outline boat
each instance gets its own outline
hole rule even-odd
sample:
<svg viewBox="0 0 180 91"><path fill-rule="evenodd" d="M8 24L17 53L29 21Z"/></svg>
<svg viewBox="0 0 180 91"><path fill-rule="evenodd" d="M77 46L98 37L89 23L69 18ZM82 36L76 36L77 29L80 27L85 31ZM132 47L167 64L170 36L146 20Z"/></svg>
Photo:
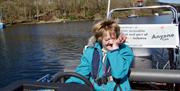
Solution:
<svg viewBox="0 0 180 91"><path fill-rule="evenodd" d="M129 77L132 87L133 91L142 91L153 90L151 91L161 90L170 91L168 90L175 91L180 91L180 71L178 68L180 64L180 60L179 37L179 23L177 14L177 10L172 6L168 5L158 5L154 6L133 7L127 8L115 8L110 10L109 6L107 11L107 18L112 20L112 16L114 12L119 12L129 10L152 9L159 9L164 8L170 10L172 14L172 18L168 18L164 16L159 15L155 17L159 18L162 17L162 21L161 22L163 22L167 20L169 24L159 24L160 22L158 22L155 24L151 24L155 22L149 20L149 24L145 24L141 21L139 17L137 18L129 18L133 20L131 22L127 22L124 20L121 21L119 26L121 27L121 31L129 38L126 43L127 44L134 50L134 53L137 59L135 59L134 68L133 66L130 70L130 77ZM74 72L70 72L64 71L66 72L59 72L55 74L52 75L48 74L35 81L19 81L15 82L4 88L0 90L3 91L24 91L28 90L39 91L41 90L46 91L81 91L79 90L86 91L91 91L93 90L91 82L81 75ZM151 55L152 53L150 52L151 48L156 49L158 50L162 48L167 50L169 54L169 58L167 60L167 64L163 65L162 69L158 68L158 63L157 66L154 70L150 66L152 65L151 60ZM65 83L66 78L71 77L72 76L77 77L85 82L85 84L69 83ZM141 36L141 38L134 36L137 35ZM134 19L138 19L135 22ZM145 64L140 64L140 63L144 63ZM127 29L130 28L131 30ZM138 41L141 40L142 42Z"/></svg>
<svg viewBox="0 0 180 91"><path fill-rule="evenodd" d="M2 14L0 10L0 30L4 29L5 28L5 24L3 23L2 22Z"/></svg>
<svg viewBox="0 0 180 91"><path fill-rule="evenodd" d="M153 17L150 17L138 16L138 18L130 18L127 20L131 22L128 22L125 20L120 20L120 27L123 34L127 35L127 40L126 44L130 46L132 48L135 55L135 58L132 70L130 75L130 79L135 89L138 87L137 89L141 90L165 90L180 91L179 79L179 70L180 65L179 63L180 59L179 44L179 28L178 13L175 7L168 5L157 5L155 6L131 7L129 8L115 8L108 11L107 10L108 14L107 18L112 20L112 17L117 19L117 17L113 16L114 11L115 12L121 12L135 10L146 10L153 9L157 10L160 9L164 9L169 10L172 16L166 15L159 15L159 13ZM152 50L162 51L158 53L164 54L165 50L166 50L166 54L170 57L166 59L166 63L160 68L159 63L163 61L157 61L156 66L155 68L152 68L152 62L153 60L152 55L155 54ZM167 40L164 38L159 40L157 36L155 35L162 36L160 37L165 36L169 34L170 32L173 34L175 39L172 40L168 38ZM178 77L178 78L173 79L179 82L168 82L174 80L169 77L167 76L172 73L172 78L176 76ZM148 21L142 22L141 18L144 19L149 18L153 21ZM155 18L157 18L161 20L162 21L158 21L154 22ZM172 87L168 88L167 89L168 85L169 84L173 85ZM178 71L178 74L174 74L173 75L174 71ZM167 79L163 77L163 75L167 77ZM151 87L147 87L147 85L150 86ZM173 41L174 43L170 42ZM138 15L138 13L135 14ZM173 31L168 31L171 30ZM162 31L161 33L159 32ZM162 56L164 55L159 55ZM156 81L154 80L157 79Z"/></svg>
<svg viewBox="0 0 180 91"><path fill-rule="evenodd" d="M0 30L3 30L5 28L5 24L1 22L0 23Z"/></svg>
<svg viewBox="0 0 180 91"><path fill-rule="evenodd" d="M132 15L128 16L128 18L137 18L138 16L134 14L130 14Z"/></svg>

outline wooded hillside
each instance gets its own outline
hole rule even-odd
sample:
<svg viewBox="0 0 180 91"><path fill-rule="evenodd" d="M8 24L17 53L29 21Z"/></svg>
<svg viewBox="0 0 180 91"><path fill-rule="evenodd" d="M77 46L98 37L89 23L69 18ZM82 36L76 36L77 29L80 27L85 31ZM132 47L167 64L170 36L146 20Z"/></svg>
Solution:
<svg viewBox="0 0 180 91"><path fill-rule="evenodd" d="M2 19L4 23L11 24L15 23L32 22L47 21L66 20L70 20L89 19L99 19L104 18L106 17L106 13L107 5L108 0L0 0L0 8L2 12ZM128 7L133 6L133 5L136 0L112 0L111 6L113 6L110 8L119 7ZM154 4L154 0L145 0L145 5L149 5Z"/></svg>

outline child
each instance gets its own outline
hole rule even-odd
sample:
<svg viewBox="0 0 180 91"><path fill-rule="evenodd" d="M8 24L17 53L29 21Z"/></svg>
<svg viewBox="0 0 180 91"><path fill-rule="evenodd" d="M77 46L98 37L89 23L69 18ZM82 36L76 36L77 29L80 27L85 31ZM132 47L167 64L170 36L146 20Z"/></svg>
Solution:
<svg viewBox="0 0 180 91"><path fill-rule="evenodd" d="M105 20L97 23L93 26L92 31L94 34L89 40L89 42L85 49L81 58L81 62L79 66L76 68L76 72L84 76L89 79L92 83L96 91L110 91L114 90L121 91L131 91L130 85L128 79L128 72L132 61L134 57L131 48L124 44L125 40L126 42L126 37L120 34L120 29L118 25L115 21L109 20ZM74 78L70 78L67 82L77 82L82 83L82 81L78 79Z"/></svg>

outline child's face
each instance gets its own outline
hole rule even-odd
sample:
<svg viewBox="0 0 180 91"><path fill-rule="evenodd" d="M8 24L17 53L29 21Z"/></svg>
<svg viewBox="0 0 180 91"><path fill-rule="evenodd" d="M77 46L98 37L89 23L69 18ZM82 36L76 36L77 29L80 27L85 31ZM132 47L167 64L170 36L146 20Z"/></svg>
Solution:
<svg viewBox="0 0 180 91"><path fill-rule="evenodd" d="M113 44L116 40L116 36L115 32L109 32L107 31L103 33L102 40L102 45L105 50L112 50L113 48Z"/></svg>

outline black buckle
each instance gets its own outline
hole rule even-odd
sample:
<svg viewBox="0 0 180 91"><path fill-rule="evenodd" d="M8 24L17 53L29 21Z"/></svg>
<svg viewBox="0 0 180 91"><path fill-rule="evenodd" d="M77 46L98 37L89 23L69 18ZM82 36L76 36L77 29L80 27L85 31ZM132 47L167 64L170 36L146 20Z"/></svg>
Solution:
<svg viewBox="0 0 180 91"><path fill-rule="evenodd" d="M95 80L98 85L101 86L103 84L107 84L108 80L107 77L103 76L104 77L98 78Z"/></svg>

